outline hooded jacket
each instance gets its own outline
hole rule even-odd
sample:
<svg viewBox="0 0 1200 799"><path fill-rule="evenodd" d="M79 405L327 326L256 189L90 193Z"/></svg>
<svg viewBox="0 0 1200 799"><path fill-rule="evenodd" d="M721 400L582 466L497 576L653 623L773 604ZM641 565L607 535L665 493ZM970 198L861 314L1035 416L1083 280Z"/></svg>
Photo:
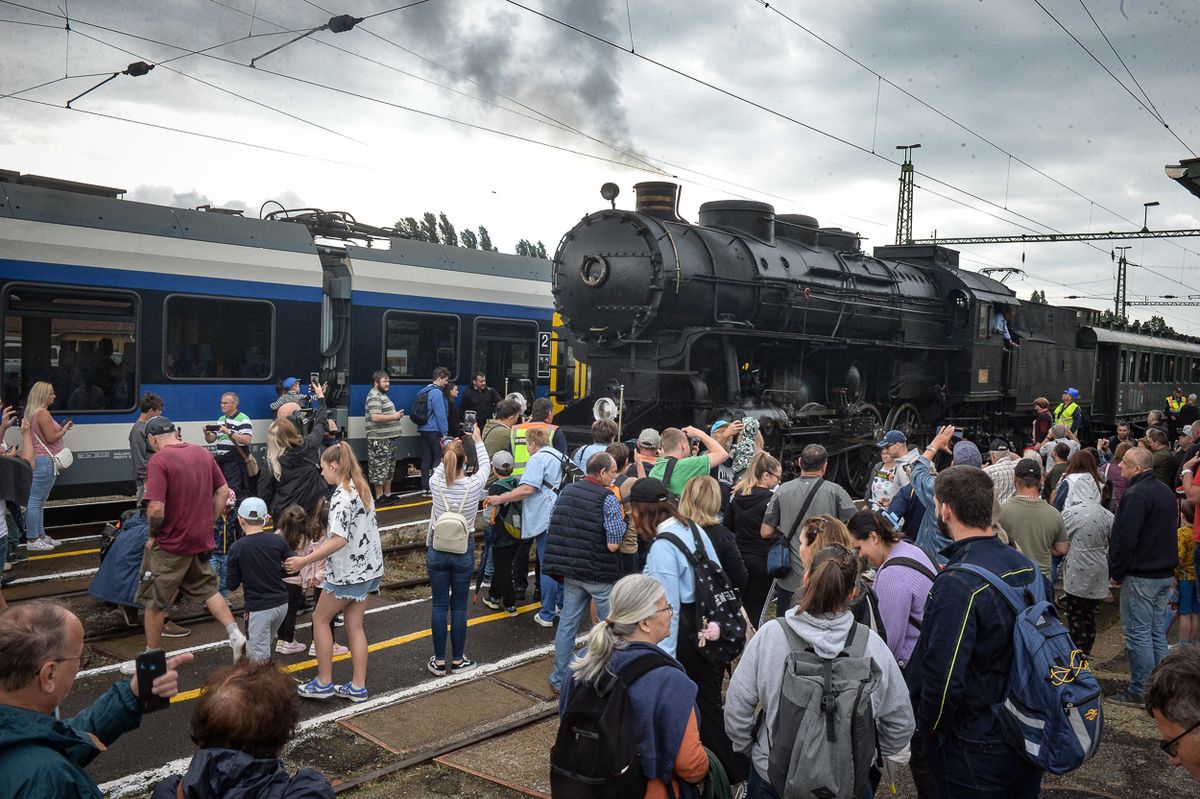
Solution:
<svg viewBox="0 0 1200 799"><path fill-rule="evenodd" d="M102 795L95 781L82 769L121 735L140 726L141 714L127 679L114 685L94 703L71 719L59 720L48 714L8 705L0 705L0 796L15 799L32 799L44 797L101 799Z"/></svg>
<svg viewBox="0 0 1200 799"><path fill-rule="evenodd" d="M194 755L187 773L181 777L176 775L159 782L151 795L151 799L176 799L181 781L183 799L333 799L334 793L327 779L314 769L303 768L290 776L276 758L257 759L246 753L229 749L213 748L200 750Z"/></svg>
<svg viewBox="0 0 1200 799"><path fill-rule="evenodd" d="M1069 541L1069 548L1065 557L1064 590L1072 596L1091 599L1102 599L1108 595L1109 574L1107 557L1109 540L1114 516L1100 504L1100 491L1093 479L1085 473L1068 475L1063 482L1068 485L1062 517Z"/></svg>
<svg viewBox="0 0 1200 799"><path fill-rule="evenodd" d="M786 634L778 625L786 623L823 658L834 658L842 651L851 626L855 622L849 611L829 616L813 616L794 608L788 610L785 617L764 625L748 643L729 684L725 705L725 726L735 751L749 754L760 777L768 774L769 734L779 710L778 701L783 678L782 665L791 649ZM871 698L880 752L885 756L897 755L909 742L915 729L913 714L902 673L885 641L873 631L865 631L869 636L866 653L881 670L880 683ZM761 706L765 715L754 736L756 709Z"/></svg>
<svg viewBox="0 0 1200 799"><path fill-rule="evenodd" d="M260 477L259 496L267 505L273 519L278 520L286 508L293 504L299 505L308 513L312 513L321 498L329 496L331 489L326 483L320 471L319 450L326 428L327 411L324 400L319 400L316 407L312 432L305 436L302 445L282 451L279 456L280 476L276 477L268 460Z"/></svg>

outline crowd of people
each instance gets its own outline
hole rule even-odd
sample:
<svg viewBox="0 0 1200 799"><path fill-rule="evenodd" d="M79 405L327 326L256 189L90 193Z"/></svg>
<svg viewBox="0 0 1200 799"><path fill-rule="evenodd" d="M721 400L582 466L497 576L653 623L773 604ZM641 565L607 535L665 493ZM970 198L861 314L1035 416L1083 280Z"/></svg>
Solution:
<svg viewBox="0 0 1200 799"><path fill-rule="evenodd" d="M986 453L952 426L942 427L923 450L896 429L882 435L866 496L857 499L825 477L831 456L821 444L808 444L791 464L766 453L756 418L720 419L708 427L645 429L625 443L614 421L596 421L589 442L570 451L549 399L501 398L479 374L460 398L441 367L407 409L395 406L386 372L377 372L366 401L366 473L348 444L330 438L323 386L281 382L263 464L248 449L254 435L235 393L221 395L221 416L204 431L211 449L185 443L158 396L146 393L129 439L140 508L108 551L91 592L143 617L147 653L190 631L169 620L173 605L201 602L227 633L234 666L209 675L191 721L197 752L187 773L157 785L154 796L218 796L252 779L264 795L333 795L317 772L286 773L277 758L296 727L299 700L368 699L366 611L384 572L376 506L392 497L397 442L406 416L421 438L421 486L432 502L424 543L432 596L430 673L439 677L471 671L467 618L472 586L484 605L556 630L548 685L559 695L561 728L551 759L553 783L564 787L607 762L575 751L570 743L623 735L635 763L613 763L611 778L647 797L694 796L701 782L721 782L746 797L869 796L907 766L919 797L1037 797L1046 763L1016 743L995 709L1010 701L1021 601L1060 607L1070 633L1072 674L1086 674L1101 605L1116 602L1131 669L1129 684L1104 701L1144 708L1159 725L1168 757L1200 777L1200 657L1192 641L1200 632L1194 556L1200 494L1200 429L1192 396L1149 415L1142 435L1123 423L1111 439L1081 442L1078 392L1069 388L1053 411L1044 398L1026 441L991 440ZM33 796L72 786L79 795L100 795L81 767L141 718L137 678L120 682L75 719L59 720L56 710L88 658L80 619L51 603L27 602L0 614L0 728L20 731L0 744L0 794ZM53 549L39 518L70 423L52 419L53 387L38 384L19 423L30 474L25 527L30 551ZM308 603L313 591L312 646L318 673L298 686L271 663L275 655L301 654L295 619ZM152 686L155 696L171 697L190 655L177 655ZM605 702L624 702L631 722L619 730L593 727ZM334 657L350 654L350 680L335 682ZM241 590L245 615L235 619L227 596ZM44 768L17 769L16 757L37 757ZM1167 647L1170 625L1178 624L1178 644ZM341 618L348 647L333 640ZM19 424L6 408L3 428Z"/></svg>

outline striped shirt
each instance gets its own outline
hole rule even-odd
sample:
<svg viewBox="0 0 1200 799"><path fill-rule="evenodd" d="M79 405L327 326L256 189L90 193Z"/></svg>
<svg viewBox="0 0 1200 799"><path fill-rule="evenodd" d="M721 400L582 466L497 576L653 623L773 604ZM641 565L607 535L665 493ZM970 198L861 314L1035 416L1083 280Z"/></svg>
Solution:
<svg viewBox="0 0 1200 799"><path fill-rule="evenodd" d="M232 434L252 436L253 430L251 421L247 415L239 411L234 417L220 416L217 420L216 424L228 426ZM217 434L215 442L216 454L218 458L234 452L236 446L229 435Z"/></svg>
<svg viewBox="0 0 1200 799"><path fill-rule="evenodd" d="M444 464L439 463L431 475L429 486L432 496L432 505L427 534L427 546L432 546L433 527L439 517L448 510L459 511L460 506L469 528L474 529L476 519L485 491L486 483L491 471L490 459L482 442L475 442L478 467L473 475L456 479L450 487L446 485Z"/></svg>
<svg viewBox="0 0 1200 799"><path fill-rule="evenodd" d="M395 413L396 407L388 395L374 387L368 392L365 408L365 420L366 438L371 439L386 439L400 436L402 428L400 419L384 422L373 422L370 417L374 414L390 414Z"/></svg>

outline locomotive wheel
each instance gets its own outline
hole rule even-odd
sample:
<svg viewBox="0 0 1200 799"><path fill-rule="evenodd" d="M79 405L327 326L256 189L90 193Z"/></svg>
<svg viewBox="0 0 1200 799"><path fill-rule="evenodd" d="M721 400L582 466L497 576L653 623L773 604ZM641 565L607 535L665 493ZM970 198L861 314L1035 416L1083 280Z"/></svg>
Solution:
<svg viewBox="0 0 1200 799"><path fill-rule="evenodd" d="M885 431L892 430L899 430L905 434L906 438L912 439L915 434L921 429L921 420L919 411L915 406L909 403L904 403L891 410L884 425Z"/></svg>
<svg viewBox="0 0 1200 799"><path fill-rule="evenodd" d="M839 474L840 482L849 489L852 497L864 497L871 477L871 468L878 459L878 451L872 439L871 444L865 444L842 454L838 459ZM872 420L876 428L881 422L882 418L875 406L868 403L861 403L856 409L858 417Z"/></svg>

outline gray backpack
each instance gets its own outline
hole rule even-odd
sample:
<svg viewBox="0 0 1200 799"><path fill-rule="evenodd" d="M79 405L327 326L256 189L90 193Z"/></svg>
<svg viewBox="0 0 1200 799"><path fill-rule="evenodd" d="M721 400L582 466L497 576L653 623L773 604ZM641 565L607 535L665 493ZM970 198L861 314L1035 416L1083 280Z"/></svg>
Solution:
<svg viewBox="0 0 1200 799"><path fill-rule="evenodd" d="M782 799L860 799L869 788L869 770L876 757L877 741L871 699L882 673L866 653L869 630L856 622L851 628L842 652L832 659L824 659L782 619L777 619L788 637L791 650L785 661L776 717L770 727L768 766L770 784Z"/></svg>

